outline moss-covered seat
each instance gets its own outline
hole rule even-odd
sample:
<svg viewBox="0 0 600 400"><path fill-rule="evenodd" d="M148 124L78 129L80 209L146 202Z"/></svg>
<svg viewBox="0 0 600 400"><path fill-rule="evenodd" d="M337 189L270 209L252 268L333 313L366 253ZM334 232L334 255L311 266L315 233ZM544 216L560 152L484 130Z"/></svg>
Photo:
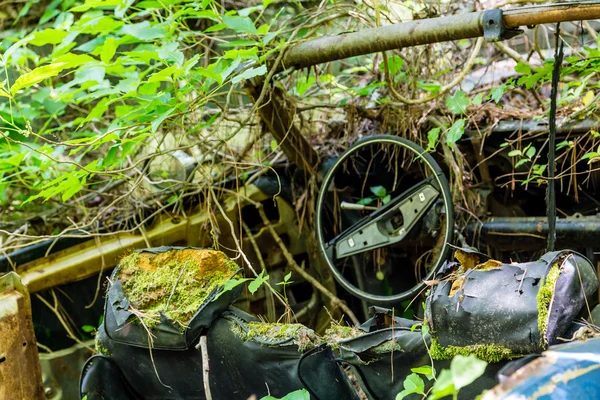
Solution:
<svg viewBox="0 0 600 400"><path fill-rule="evenodd" d="M87 400L106 399L205 399L203 360L198 345L200 335L206 336L209 358L209 382L213 399L246 399L254 395L260 398L269 394L280 397L299 389L307 389L313 399L357 399L356 394L337 362L330 347L319 339L311 330L296 324L267 324L240 310L230 306L240 293L242 285L228 285L232 290L224 290L226 283L240 274L239 268L222 253L213 250L186 248L159 248L139 251L125 257L113 273L106 302L104 323L99 327L96 346L101 355L90 358L83 370L80 385L81 396L87 396Z"/></svg>
<svg viewBox="0 0 600 400"><path fill-rule="evenodd" d="M535 262L505 264L469 250L458 250L455 254L456 262L447 264L436 278L440 282L431 292L428 298L426 319L432 334L431 356L435 359L449 359L458 354L474 354L481 359L492 362L514 358L533 353L539 353L551 345L559 343L559 338L566 338L578 316L586 316L597 302L598 279L594 268L589 260L581 254L567 250L547 253Z"/></svg>
<svg viewBox="0 0 600 400"><path fill-rule="evenodd" d="M334 327L328 331L328 341L335 343L333 346L339 354L341 363L348 364L361 387L369 399L378 400L394 399L404 388L404 379L412 373L412 369L432 364L427 350L431 345L431 338L428 333L424 333L420 322L393 316L392 311L379 307L370 307L372 318L368 320L357 329ZM472 384L460 391L458 399L472 399L484 390L489 389L498 383L496 374L506 363L490 363L487 367L485 373ZM450 367L450 360L436 360L433 364L437 372ZM406 399L422 399L420 394L407 395ZM424 383L427 392L434 382L428 380Z"/></svg>

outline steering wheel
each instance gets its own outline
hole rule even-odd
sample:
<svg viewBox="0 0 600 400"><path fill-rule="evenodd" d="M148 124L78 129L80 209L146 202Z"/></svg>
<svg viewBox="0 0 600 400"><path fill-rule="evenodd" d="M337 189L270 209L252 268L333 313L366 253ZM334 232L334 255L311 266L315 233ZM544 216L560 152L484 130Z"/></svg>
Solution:
<svg viewBox="0 0 600 400"><path fill-rule="evenodd" d="M448 256L453 234L453 207L448 182L441 169L432 156L415 143L399 137L388 135L374 135L359 141L345 151L331 166L326 174L317 198L316 211L316 234L320 250L337 282L351 294L374 304L389 305L413 298L425 287L424 280L430 279Z"/></svg>

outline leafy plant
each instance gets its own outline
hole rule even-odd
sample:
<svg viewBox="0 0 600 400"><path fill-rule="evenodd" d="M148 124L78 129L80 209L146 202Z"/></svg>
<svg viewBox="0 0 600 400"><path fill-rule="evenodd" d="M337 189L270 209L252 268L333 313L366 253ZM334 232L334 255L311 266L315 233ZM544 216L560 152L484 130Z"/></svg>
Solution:
<svg viewBox="0 0 600 400"><path fill-rule="evenodd" d="M304 389L300 389L300 390L295 391L288 394L281 398L276 398L272 396L266 396L261 398L261 400L310 400L310 396L309 392Z"/></svg>
<svg viewBox="0 0 600 400"><path fill-rule="evenodd" d="M382 186L374 186L369 188L371 192L372 192L374 196L364 198L359 200L356 204L365 205L369 205L373 203L373 201L378 200L384 205L388 203L391 199L391 195L388 194L386 189Z"/></svg>
<svg viewBox="0 0 600 400"><path fill-rule="evenodd" d="M457 355L451 362L450 369L443 369L436 378L435 372L431 366L425 366L411 369L412 373L406 377L403 384L404 388L396 397L396 400L400 400L411 394L418 394L425 398L432 400L440 399L447 396L451 396L456 399L460 390L474 382L478 378L483 375L487 366L487 362L478 359L474 355L468 356ZM426 393L425 382L419 375L423 376L429 381L434 380L433 386Z"/></svg>

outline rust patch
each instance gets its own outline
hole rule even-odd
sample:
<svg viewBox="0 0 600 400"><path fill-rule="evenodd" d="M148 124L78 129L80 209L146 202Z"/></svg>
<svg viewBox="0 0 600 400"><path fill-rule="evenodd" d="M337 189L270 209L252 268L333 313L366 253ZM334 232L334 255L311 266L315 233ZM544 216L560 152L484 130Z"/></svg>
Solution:
<svg viewBox="0 0 600 400"><path fill-rule="evenodd" d="M0 309L4 313L0 319L0 399L43 399L43 392L39 360L35 337L33 333L33 327L31 313L28 303L28 292L23 293L10 286L0 294ZM10 276L4 276L9 280L14 278ZM1 281L5 277L0 277Z"/></svg>

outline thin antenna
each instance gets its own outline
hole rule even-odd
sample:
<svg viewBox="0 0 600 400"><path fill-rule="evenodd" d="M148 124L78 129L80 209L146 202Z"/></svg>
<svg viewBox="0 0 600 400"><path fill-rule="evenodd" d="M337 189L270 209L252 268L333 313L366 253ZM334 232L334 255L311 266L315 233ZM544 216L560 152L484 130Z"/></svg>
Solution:
<svg viewBox="0 0 600 400"><path fill-rule="evenodd" d="M555 35L555 57L552 75L552 79L551 102L549 118L549 138L548 161L548 184L546 197L548 224L547 251L554 251L556 240L556 202L555 179L556 120L558 85L560 78L560 71L564 54L563 50L564 46L564 42L560 38L560 23L557 23Z"/></svg>

